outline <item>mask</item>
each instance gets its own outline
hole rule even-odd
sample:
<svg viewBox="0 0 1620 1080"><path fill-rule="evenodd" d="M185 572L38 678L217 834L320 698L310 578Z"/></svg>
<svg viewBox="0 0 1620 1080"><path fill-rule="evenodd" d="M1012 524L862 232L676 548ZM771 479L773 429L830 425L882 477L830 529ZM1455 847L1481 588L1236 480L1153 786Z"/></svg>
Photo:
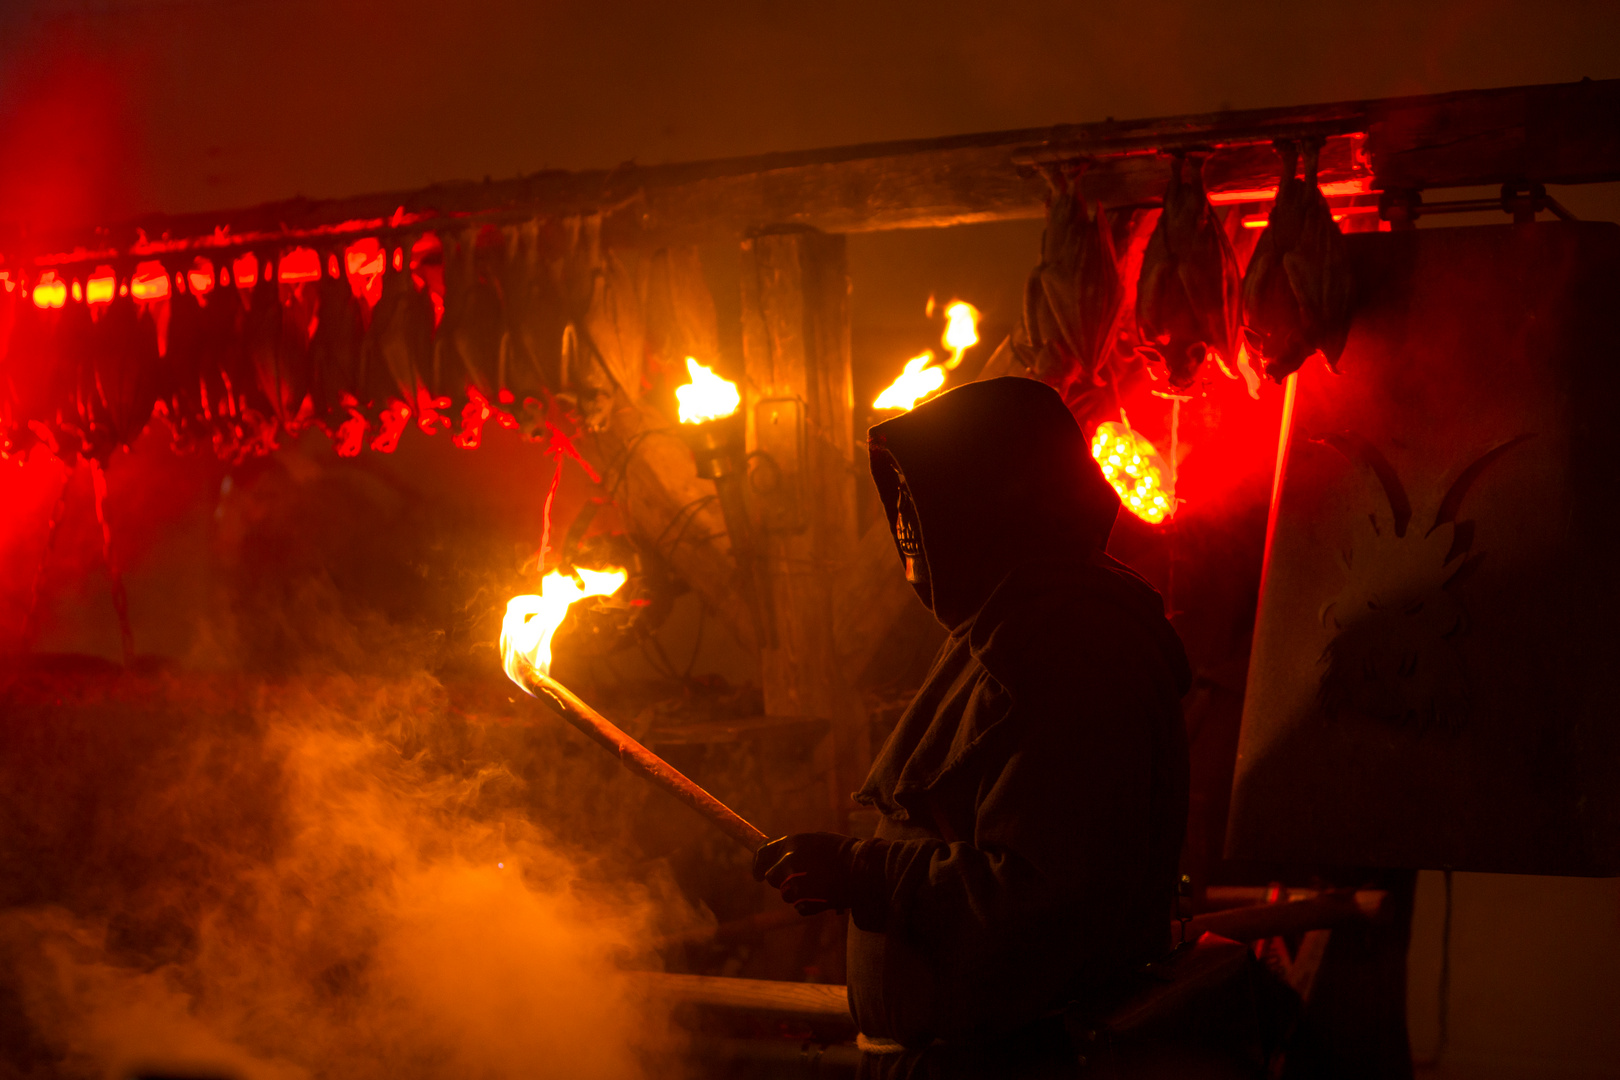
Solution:
<svg viewBox="0 0 1620 1080"><path fill-rule="evenodd" d="M928 568L915 506L908 487L901 481L895 525L896 541L904 560L906 580L916 586L928 583Z"/></svg>

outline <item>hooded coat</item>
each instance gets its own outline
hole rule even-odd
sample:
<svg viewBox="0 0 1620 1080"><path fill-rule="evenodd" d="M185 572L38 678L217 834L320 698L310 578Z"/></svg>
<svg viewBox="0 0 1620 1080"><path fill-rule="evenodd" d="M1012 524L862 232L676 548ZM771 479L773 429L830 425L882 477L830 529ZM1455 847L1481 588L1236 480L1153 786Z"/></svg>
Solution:
<svg viewBox="0 0 1620 1080"><path fill-rule="evenodd" d="M1187 805L1188 762L1179 700L1191 682L1185 654L1157 593L1141 577L1103 552L1120 503L1089 455L1083 434L1055 390L1029 379L1001 378L962 386L870 430L872 470L893 531L903 479L911 494L929 576L917 592L949 633L924 684L886 742L856 800L882 813L875 840L861 844L854 857L863 888L853 908L848 953L849 1003L863 1035L918 1048L937 1042L971 1043L1013 1033L1077 1000L1103 1002L1129 971L1167 952Z"/></svg>

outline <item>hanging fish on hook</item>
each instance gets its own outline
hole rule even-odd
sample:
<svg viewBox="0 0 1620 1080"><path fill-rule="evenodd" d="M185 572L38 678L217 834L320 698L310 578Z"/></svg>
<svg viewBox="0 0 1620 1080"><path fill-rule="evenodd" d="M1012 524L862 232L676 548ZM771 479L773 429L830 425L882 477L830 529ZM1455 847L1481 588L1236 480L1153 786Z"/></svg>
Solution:
<svg viewBox="0 0 1620 1080"><path fill-rule="evenodd" d="M147 425L157 399L154 377L159 361L156 327L149 311L140 310L132 294L133 266L115 267L115 295L94 325L86 362L81 370L82 409L87 454L104 463L117 448L132 445Z"/></svg>
<svg viewBox="0 0 1620 1080"><path fill-rule="evenodd" d="M204 300L201 328L201 379L204 402L204 417L209 425L216 454L223 460L236 460L246 435L236 384L251 367L247 359L243 342L245 311L229 254L222 252L212 258L213 283Z"/></svg>
<svg viewBox="0 0 1620 1080"><path fill-rule="evenodd" d="M435 340L433 370L430 388L438 396L463 396L471 386L487 399L494 399L499 388L501 350L506 333L504 309L496 275L480 251L481 227L475 226L453 233L441 233L444 263L445 311Z"/></svg>
<svg viewBox="0 0 1620 1080"><path fill-rule="evenodd" d="M1064 391L1078 381L1093 382L1112 351L1125 293L1106 215L1100 204L1093 216L1080 189L1080 171L1059 167L1045 172L1050 189L1040 263L1030 272L1025 291L1023 321L1012 342L1016 356L1040 379Z"/></svg>
<svg viewBox="0 0 1620 1080"><path fill-rule="evenodd" d="M259 270L244 323L245 347L252 371L252 385L245 391L249 408L263 416L262 424L296 435L301 425L303 402L309 391L307 322L298 318L295 307L284 304L279 278L280 252L266 249L256 254Z"/></svg>
<svg viewBox="0 0 1620 1080"><path fill-rule="evenodd" d="M351 431L358 422L362 433L367 420L358 408L363 392L363 352L365 340L365 311L362 301L355 295L347 274L345 249L340 246L320 250L322 273L316 296L316 322L309 346L310 381L315 420L335 442L344 445L340 430Z"/></svg>
<svg viewBox="0 0 1620 1080"><path fill-rule="evenodd" d="M1279 381L1298 369L1310 355L1320 350L1331 367L1336 364L1347 339L1353 312L1353 285L1346 242L1316 182L1320 140L1305 144L1303 179L1295 177L1301 153L1294 143L1278 143L1282 164L1278 194L1243 280L1243 331L1251 351L1264 359L1266 375Z"/></svg>
<svg viewBox="0 0 1620 1080"><path fill-rule="evenodd" d="M167 417L175 450L188 451L198 438L207 436L207 426L203 406L202 374L204 342L203 310L189 279L194 260L190 255L165 257L162 264L169 279L168 318L162 353L153 390Z"/></svg>
<svg viewBox="0 0 1620 1080"><path fill-rule="evenodd" d="M1143 353L1165 364L1172 387L1190 386L1205 359L1212 356L1229 377L1235 377L1242 287L1237 262L1225 230L1205 194L1202 178L1203 157L1175 154L1164 196L1164 207L1144 254L1138 283L1135 315Z"/></svg>
<svg viewBox="0 0 1620 1080"><path fill-rule="evenodd" d="M393 238L384 247L385 260L381 296L373 312L364 355L366 397L379 421L380 432L372 448L391 453L407 420L416 413L419 391L425 391L425 378L432 361L434 314L431 299L414 281L411 263L411 241L405 238Z"/></svg>

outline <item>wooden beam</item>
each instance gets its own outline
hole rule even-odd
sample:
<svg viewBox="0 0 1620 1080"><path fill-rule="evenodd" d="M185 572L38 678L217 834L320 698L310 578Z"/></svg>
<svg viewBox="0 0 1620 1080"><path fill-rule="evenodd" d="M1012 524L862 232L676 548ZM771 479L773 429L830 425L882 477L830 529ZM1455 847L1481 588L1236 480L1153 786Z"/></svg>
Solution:
<svg viewBox="0 0 1620 1080"><path fill-rule="evenodd" d="M1324 181L1361 180L1373 188L1438 188L1522 181L1581 183L1620 179L1620 79L1574 83L1128 121L1079 124L645 167L629 164L610 170L542 173L500 182L438 184L424 189L321 200L298 198L245 209L175 215L151 215L117 226L32 235L21 222L0 229L0 248L46 262L150 254L186 247L234 247L260 240L372 234L392 227L428 229L444 217L502 219L600 212L608 214L608 237L613 244L738 237L764 225L797 224L832 232L855 232L1031 217L1040 214L1046 188L1033 166L1057 160L1094 159L1082 185L1087 196L1115 206L1159 199L1168 173L1155 150L1215 148L1207 167L1214 193L1272 187L1277 164L1268 144L1276 137L1324 136Z"/></svg>
<svg viewBox="0 0 1620 1080"><path fill-rule="evenodd" d="M865 713L837 651L834 636L835 583L852 562L855 544L855 495L853 471L853 407L849 329L849 291L844 238L802 229L762 233L743 242L741 289L749 451L755 464L750 478L761 529L776 641L761 650L762 681L767 715L820 717L831 722L835 768L830 768L829 810L841 811L855 773L865 770L870 759Z"/></svg>

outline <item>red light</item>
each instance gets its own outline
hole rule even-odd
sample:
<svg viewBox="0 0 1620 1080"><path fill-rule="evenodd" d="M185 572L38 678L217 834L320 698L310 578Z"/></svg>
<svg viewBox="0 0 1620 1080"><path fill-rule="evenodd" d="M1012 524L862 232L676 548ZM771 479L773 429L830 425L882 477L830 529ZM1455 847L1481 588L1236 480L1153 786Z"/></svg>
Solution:
<svg viewBox="0 0 1620 1080"><path fill-rule="evenodd" d="M65 305L68 296L66 284L58 279L54 271L47 271L33 289L33 300L36 306L43 309L60 308Z"/></svg>
<svg viewBox="0 0 1620 1080"><path fill-rule="evenodd" d="M252 254L246 254L233 261L231 269L236 283L239 288L250 288L257 282L258 265L257 260ZM220 280L222 284L231 283L223 273Z"/></svg>
<svg viewBox="0 0 1620 1080"><path fill-rule="evenodd" d="M168 276L160 264L154 261L149 261L137 265L130 287L131 294L137 301L154 301L168 296L170 290Z"/></svg>
<svg viewBox="0 0 1620 1080"><path fill-rule="evenodd" d="M279 266L278 281L285 283L291 283L320 280L321 275L321 263L318 254L310 248L300 247L286 254L281 260Z"/></svg>

